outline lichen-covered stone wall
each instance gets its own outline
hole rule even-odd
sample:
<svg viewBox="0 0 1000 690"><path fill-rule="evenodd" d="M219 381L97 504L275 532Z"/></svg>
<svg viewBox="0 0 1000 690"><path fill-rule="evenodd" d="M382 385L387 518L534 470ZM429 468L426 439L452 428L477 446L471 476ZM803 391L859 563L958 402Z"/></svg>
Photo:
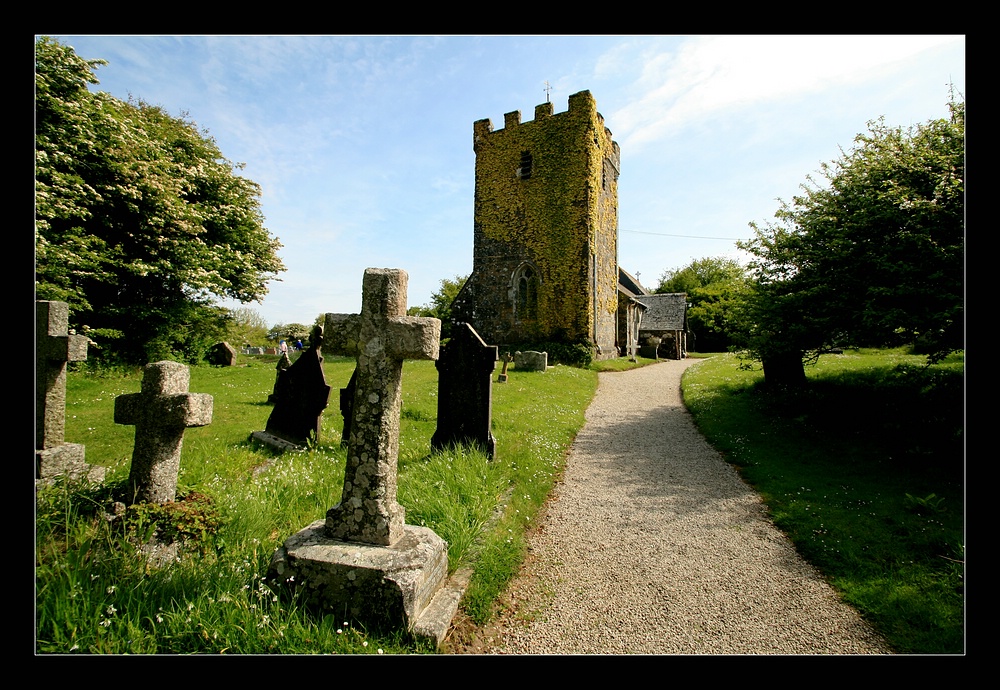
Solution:
<svg viewBox="0 0 1000 690"><path fill-rule="evenodd" d="M476 169L473 273L453 306L453 315L472 324L487 343L507 344L551 339L585 342L599 346L599 354L614 350L617 301L617 182L620 154L589 91L570 95L568 111L554 115L551 102L536 106L534 120L522 123L518 110L505 115L504 129L494 131L489 119L474 122Z"/></svg>

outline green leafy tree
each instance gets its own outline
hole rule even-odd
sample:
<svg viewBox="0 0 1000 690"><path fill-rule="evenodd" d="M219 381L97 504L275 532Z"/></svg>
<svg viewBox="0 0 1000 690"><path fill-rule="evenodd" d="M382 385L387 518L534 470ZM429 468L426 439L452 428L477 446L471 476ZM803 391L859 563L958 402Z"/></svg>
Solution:
<svg viewBox="0 0 1000 690"><path fill-rule="evenodd" d="M429 304L410 307L407 311L408 315L438 318L442 323L442 339L450 338L451 324L452 304L469 277L456 275L452 278L441 279L439 289L433 293Z"/></svg>
<svg viewBox="0 0 1000 690"><path fill-rule="evenodd" d="M702 352L717 352L726 350L732 345L730 332L733 328L733 313L747 284L746 269L736 260L723 257L707 257L694 261L686 267L665 271L660 280L656 293L686 293L690 306L687 313L689 326L696 337L693 347Z"/></svg>
<svg viewBox="0 0 1000 690"><path fill-rule="evenodd" d="M964 347L964 217L965 104L950 100L950 116L906 129L886 126L883 119L868 123L869 132L856 136L854 148L821 169L823 185L810 178L800 194L775 214L776 222L762 226L752 223L756 237L739 245L753 256L749 268L755 285L741 312L743 342L752 356L762 361L766 380L793 383L804 381L803 363L835 346L896 346L915 343L933 362Z"/></svg>
<svg viewBox="0 0 1000 690"><path fill-rule="evenodd" d="M226 333L226 340L235 347L247 346L258 346L266 342L269 330L266 321L256 310L245 306L230 310Z"/></svg>
<svg viewBox="0 0 1000 690"><path fill-rule="evenodd" d="M302 340L305 345L308 341L312 327L299 323L290 323L286 324L280 323L273 325L267 332L266 339L277 344L281 340L286 340L290 345L298 340Z"/></svg>
<svg viewBox="0 0 1000 690"><path fill-rule="evenodd" d="M285 269L276 252L282 245L265 229L259 203L260 186L236 173L242 167L224 158L211 138L185 116L177 118L145 102L123 102L103 92L90 92L88 85L98 83L93 71L105 61L80 59L71 48L44 36L35 42L36 72L36 214L35 233L36 297L69 302L74 325L99 342L103 357L136 363L168 358L196 361L210 344L225 334L228 311L213 304L218 296L244 302L257 301L267 293L267 282Z"/></svg>

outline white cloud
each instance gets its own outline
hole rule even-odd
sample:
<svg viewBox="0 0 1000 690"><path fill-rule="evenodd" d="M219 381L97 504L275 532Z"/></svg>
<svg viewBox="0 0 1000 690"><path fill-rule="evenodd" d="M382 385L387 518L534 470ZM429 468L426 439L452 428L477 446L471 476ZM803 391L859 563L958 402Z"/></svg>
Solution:
<svg viewBox="0 0 1000 690"><path fill-rule="evenodd" d="M660 52L645 59L643 71L636 81L636 89L642 96L613 113L612 120L619 138L633 146L675 134L691 123L760 103L816 92L834 84L862 83L893 69L926 50L964 39L956 36L759 36L707 36L688 39L673 53ZM614 63L616 54L606 58Z"/></svg>

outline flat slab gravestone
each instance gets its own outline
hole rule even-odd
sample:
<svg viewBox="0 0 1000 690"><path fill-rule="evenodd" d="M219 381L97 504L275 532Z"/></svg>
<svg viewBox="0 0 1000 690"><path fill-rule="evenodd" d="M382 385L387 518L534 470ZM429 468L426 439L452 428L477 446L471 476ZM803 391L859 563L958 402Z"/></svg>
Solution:
<svg viewBox="0 0 1000 690"><path fill-rule="evenodd" d="M448 342L441 349L440 356L436 363L439 378L438 387L438 407L437 428L431 440L431 448L439 450L456 445L474 445L486 452L490 458L494 458L496 442L491 429L492 395L492 376L498 357L498 346L487 346L469 323L457 323Z"/></svg>
<svg viewBox="0 0 1000 690"><path fill-rule="evenodd" d="M443 585L447 577L447 543L428 528L404 524L404 509L397 502L398 446L402 366L405 359L438 359L441 322L436 319L405 316L408 276L403 270L369 268L364 272L361 315L326 314L325 324L328 352L357 356L356 379L342 500L327 512L326 520L318 520L290 538L274 553L267 578L273 585L295 589L313 605L378 626L406 627L416 634L433 638L440 645L458 602L453 590Z"/></svg>
<svg viewBox="0 0 1000 690"><path fill-rule="evenodd" d="M36 301L36 421L35 480L50 481L59 476L77 479L85 477L94 482L104 481L105 467L88 465L85 461L85 447L81 444L65 443L65 416L67 363L71 361L86 361L89 338L68 332L69 312L67 303L55 301Z"/></svg>
<svg viewBox="0 0 1000 690"><path fill-rule="evenodd" d="M120 395L115 400L114 421L119 424L135 426L135 443L128 483L129 495L134 503L169 503L175 501L184 430L188 428L211 424L213 411L213 398L210 394L189 393L190 373L188 367L172 361L162 361L146 365L139 393Z"/></svg>
<svg viewBox="0 0 1000 690"><path fill-rule="evenodd" d="M515 366L518 371L539 371L544 372L547 368L547 352L527 351L519 351L515 352L514 361Z"/></svg>

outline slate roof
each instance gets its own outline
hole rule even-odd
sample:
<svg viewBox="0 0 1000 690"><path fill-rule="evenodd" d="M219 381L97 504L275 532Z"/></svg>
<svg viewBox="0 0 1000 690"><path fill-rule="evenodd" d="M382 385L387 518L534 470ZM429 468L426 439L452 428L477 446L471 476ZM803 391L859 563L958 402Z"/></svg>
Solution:
<svg viewBox="0 0 1000 690"><path fill-rule="evenodd" d="M635 298L648 307L643 316L640 331L674 331L685 330L686 300L686 293L665 293L667 294L640 295Z"/></svg>

